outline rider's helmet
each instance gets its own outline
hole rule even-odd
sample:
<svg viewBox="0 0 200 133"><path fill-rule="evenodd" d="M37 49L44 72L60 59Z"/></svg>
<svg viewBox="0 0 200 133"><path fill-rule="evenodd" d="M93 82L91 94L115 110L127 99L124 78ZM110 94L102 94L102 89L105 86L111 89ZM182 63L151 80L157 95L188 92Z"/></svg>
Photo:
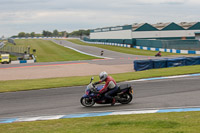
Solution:
<svg viewBox="0 0 200 133"><path fill-rule="evenodd" d="M107 79L108 74L104 71L100 73L99 76L99 77L101 81L105 81L106 77Z"/></svg>

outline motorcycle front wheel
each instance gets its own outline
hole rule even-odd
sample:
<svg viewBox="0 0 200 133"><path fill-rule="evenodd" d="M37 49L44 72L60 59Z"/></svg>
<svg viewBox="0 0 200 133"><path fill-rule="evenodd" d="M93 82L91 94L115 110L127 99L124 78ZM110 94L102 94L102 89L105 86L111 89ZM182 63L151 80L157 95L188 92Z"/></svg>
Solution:
<svg viewBox="0 0 200 133"><path fill-rule="evenodd" d="M119 103L123 104L127 104L131 102L133 98L132 94L128 93L123 94L121 95L119 101L118 99Z"/></svg>
<svg viewBox="0 0 200 133"><path fill-rule="evenodd" d="M95 104L94 99L87 98L83 98L83 96L80 100L81 104L86 107L90 107L94 105Z"/></svg>

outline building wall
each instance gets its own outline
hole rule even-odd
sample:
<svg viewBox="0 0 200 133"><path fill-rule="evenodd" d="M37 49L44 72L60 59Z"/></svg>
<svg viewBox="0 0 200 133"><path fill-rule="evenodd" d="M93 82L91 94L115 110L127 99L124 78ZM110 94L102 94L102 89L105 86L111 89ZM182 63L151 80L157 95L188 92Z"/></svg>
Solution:
<svg viewBox="0 0 200 133"><path fill-rule="evenodd" d="M169 30L165 31L133 31L132 34L132 38L139 39L146 38L144 39L149 38L151 39L156 38L174 38L181 37L179 38L186 37L184 38L191 37L195 37L195 33L194 35L195 32L199 32L200 30Z"/></svg>
<svg viewBox="0 0 200 133"><path fill-rule="evenodd" d="M187 50L200 50L200 42L197 40L156 40L140 39L136 39L136 46L150 47L157 48L163 48L172 49Z"/></svg>
<svg viewBox="0 0 200 133"><path fill-rule="evenodd" d="M168 38L173 38L177 39L191 38L195 39L195 32L200 32L200 30L175 30L157 31L139 31L123 30L119 30L121 31L116 31L98 32L91 32L90 35L90 39L133 39L131 38L136 39L154 39L163 38L161 39Z"/></svg>
<svg viewBox="0 0 200 133"><path fill-rule="evenodd" d="M90 35L90 39L130 39L132 38L131 33L133 31L129 30L121 30L119 31L115 31L101 32L91 32Z"/></svg>
<svg viewBox="0 0 200 133"><path fill-rule="evenodd" d="M200 33L195 35L195 39L196 39L200 41Z"/></svg>

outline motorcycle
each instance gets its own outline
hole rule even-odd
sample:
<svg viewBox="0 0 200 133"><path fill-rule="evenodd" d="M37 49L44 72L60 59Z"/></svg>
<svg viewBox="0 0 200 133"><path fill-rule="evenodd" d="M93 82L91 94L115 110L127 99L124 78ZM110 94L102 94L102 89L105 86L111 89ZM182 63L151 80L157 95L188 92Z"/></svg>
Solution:
<svg viewBox="0 0 200 133"><path fill-rule="evenodd" d="M108 99L105 98L105 93L103 93L100 95L96 94L105 86L101 85L97 86L93 85L92 81L95 79L92 76L90 83L87 87L85 91L85 94L81 97L80 101L83 106L88 107L92 107L95 103L98 104L111 104L112 102L112 100ZM116 103L127 104L131 102L133 98L133 90L130 84L123 84L118 87L118 91L112 95L116 100Z"/></svg>

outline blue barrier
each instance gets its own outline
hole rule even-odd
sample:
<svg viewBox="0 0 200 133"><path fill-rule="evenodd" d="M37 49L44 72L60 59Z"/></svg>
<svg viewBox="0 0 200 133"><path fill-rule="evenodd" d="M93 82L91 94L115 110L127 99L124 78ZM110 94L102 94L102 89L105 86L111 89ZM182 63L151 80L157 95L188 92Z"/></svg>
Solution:
<svg viewBox="0 0 200 133"><path fill-rule="evenodd" d="M167 59L155 59L151 60L153 61L153 68L166 68L167 66Z"/></svg>
<svg viewBox="0 0 200 133"><path fill-rule="evenodd" d="M27 63L27 61L25 60L20 60L20 63Z"/></svg>
<svg viewBox="0 0 200 133"><path fill-rule="evenodd" d="M200 56L196 56L198 57L187 57L186 59L186 63L185 61L186 65L199 65L200 63Z"/></svg>
<svg viewBox="0 0 200 133"><path fill-rule="evenodd" d="M185 66L185 64L186 58L176 58L174 59L168 59L167 62L167 67L174 67L181 66Z"/></svg>
<svg viewBox="0 0 200 133"><path fill-rule="evenodd" d="M139 71L151 69L153 68L153 62L150 60L135 60L134 63L134 69L137 71Z"/></svg>
<svg viewBox="0 0 200 133"><path fill-rule="evenodd" d="M193 57L183 57L170 59L166 58L164 59L160 59L144 60L136 60L132 63L134 63L134 67L135 71L139 71L151 69L158 68L174 67L181 66L196 65L200 65L200 56L197 56Z"/></svg>

